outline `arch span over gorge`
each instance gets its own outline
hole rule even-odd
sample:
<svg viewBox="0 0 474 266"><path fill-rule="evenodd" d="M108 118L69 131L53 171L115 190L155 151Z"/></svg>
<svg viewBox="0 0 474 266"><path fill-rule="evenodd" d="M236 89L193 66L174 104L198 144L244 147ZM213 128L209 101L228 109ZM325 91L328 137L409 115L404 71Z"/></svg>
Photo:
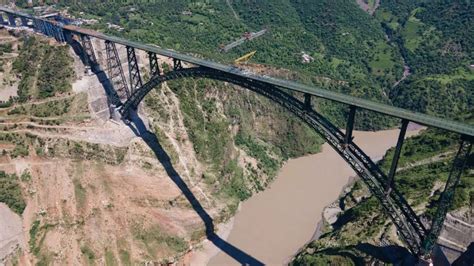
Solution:
<svg viewBox="0 0 474 266"><path fill-rule="evenodd" d="M287 93L275 86L217 71L203 67L193 67L191 68L179 69L160 75L154 76L138 90L133 93L121 107L120 112L126 118L131 111L136 110L139 104L149 92L164 82L184 78L205 78L227 82L248 89L277 103L295 115L312 128L328 142L332 147L351 167L361 178L368 187L373 195L380 201L386 213L393 221L405 242L413 253L418 254L427 231L418 217L397 189L393 188L390 193L385 193L388 185L388 178L374 162L354 142L345 143L345 134L335 126L327 119L317 112L306 103Z"/></svg>

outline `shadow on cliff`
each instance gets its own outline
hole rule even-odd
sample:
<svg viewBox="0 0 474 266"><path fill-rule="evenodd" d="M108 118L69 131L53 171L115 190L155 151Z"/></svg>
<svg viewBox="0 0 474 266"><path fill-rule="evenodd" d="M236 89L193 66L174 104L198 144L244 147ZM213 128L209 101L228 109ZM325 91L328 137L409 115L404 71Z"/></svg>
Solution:
<svg viewBox="0 0 474 266"><path fill-rule="evenodd" d="M164 150L155 134L148 130L140 117L133 111L127 123L136 136L141 137L154 153L156 157L160 162L173 182L177 185L205 225L206 237L210 241L223 252L231 257L242 265L264 265L263 263L219 237L214 231L215 229L213 221L187 185L175 169L168 154ZM91 69L92 73L97 76L103 87L106 93L109 103L113 103L114 99L118 99L118 96L113 87L113 86L105 73L98 64L92 64ZM77 56L79 56L84 65L92 61L87 56L79 42L75 40L69 40L68 43L73 49Z"/></svg>
<svg viewBox="0 0 474 266"><path fill-rule="evenodd" d="M359 251L368 255L380 261L385 263L389 263L395 265L415 265L418 259L412 255L406 248L400 246L394 245L381 246L377 246L367 243L360 243L362 244L355 245L354 248Z"/></svg>
<svg viewBox="0 0 474 266"><path fill-rule="evenodd" d="M91 71L98 79L105 91L109 105L109 107L111 102L117 104L118 95L114 89L112 84L110 80L107 76L103 69L101 68L99 64L95 63L91 63L90 68ZM92 61L87 55L84 51L83 48L79 42L73 39L72 39L67 42L72 48L74 52L80 59L82 63L86 66Z"/></svg>
<svg viewBox="0 0 474 266"><path fill-rule="evenodd" d="M338 247L322 249L317 252L319 254L338 256L344 257L351 260L355 265L366 265L367 262L363 259L366 257L374 259L385 264L402 265L416 265L417 259L411 255L411 253L406 249L402 247L394 245L382 246L377 246L367 243L360 243L360 244L342 247Z"/></svg>
<svg viewBox="0 0 474 266"><path fill-rule="evenodd" d="M174 167L169 156L163 148L155 134L148 130L140 117L134 112L130 116L130 122L128 125L137 136L141 137L154 153L156 157L160 162L173 182L177 185L204 223L206 232L206 236L208 240L225 253L243 265L264 265L264 264L221 238L214 232L215 228L212 218L208 214Z"/></svg>

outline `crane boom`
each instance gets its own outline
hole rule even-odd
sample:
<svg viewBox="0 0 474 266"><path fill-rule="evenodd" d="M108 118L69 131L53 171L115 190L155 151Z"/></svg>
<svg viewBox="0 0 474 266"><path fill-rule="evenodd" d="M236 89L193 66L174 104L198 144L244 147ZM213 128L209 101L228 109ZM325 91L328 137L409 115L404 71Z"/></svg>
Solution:
<svg viewBox="0 0 474 266"><path fill-rule="evenodd" d="M221 51L226 52L242 44L246 41L249 41L254 39L263 35L267 32L267 29L263 29L263 30L256 32L248 32L244 34L241 38L225 46L221 47Z"/></svg>
<svg viewBox="0 0 474 266"><path fill-rule="evenodd" d="M249 60L255 55L256 51L253 51L249 53L242 56L243 57L238 58L235 60L234 61L235 64L238 64L243 62L247 62Z"/></svg>

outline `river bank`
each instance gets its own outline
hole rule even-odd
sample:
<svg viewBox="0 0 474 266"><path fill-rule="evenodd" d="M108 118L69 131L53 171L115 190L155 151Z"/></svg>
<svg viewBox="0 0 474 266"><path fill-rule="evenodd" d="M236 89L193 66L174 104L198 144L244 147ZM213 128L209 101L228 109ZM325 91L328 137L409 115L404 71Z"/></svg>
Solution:
<svg viewBox="0 0 474 266"><path fill-rule="evenodd" d="M15 250L22 249L26 247L25 241L23 237L23 233L22 220L20 216L12 211L6 204L0 202L0 265L3 265L4 259L14 252Z"/></svg>
<svg viewBox="0 0 474 266"><path fill-rule="evenodd" d="M323 209L337 198L351 177L356 175L353 171L328 144L324 144L321 153L300 158L289 160L279 172L278 177L272 185L263 192L255 195L241 204L241 208L232 220L233 226L228 226L218 233L223 239L260 261L269 265L282 265L313 237L322 216ZM375 132L354 132L355 142L370 156L375 160L381 159L387 150L395 145L400 130L386 130ZM195 260L195 255L191 256L190 264L195 265L239 265L236 261L220 251L211 244L207 243L198 253L199 260ZM410 136L418 133L419 129L414 128L406 134Z"/></svg>

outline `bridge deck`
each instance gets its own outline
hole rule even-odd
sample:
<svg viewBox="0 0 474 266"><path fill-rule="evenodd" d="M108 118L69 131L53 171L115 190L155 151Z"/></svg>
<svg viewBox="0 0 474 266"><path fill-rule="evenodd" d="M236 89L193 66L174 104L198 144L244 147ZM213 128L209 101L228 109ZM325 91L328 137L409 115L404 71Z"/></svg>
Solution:
<svg viewBox="0 0 474 266"><path fill-rule="evenodd" d="M348 95L290 81L255 74L231 65L227 65L166 49L161 48L153 45L148 45L101 33L91 30L69 25L64 26L60 25L59 26L74 33L85 34L99 39L106 40L127 46L130 46L138 49L155 53L164 56L178 59L182 61L190 63L194 65L206 67L238 76L274 85L283 88L308 94L319 97L369 110L383 114L411 121L425 126L439 128L471 137L474 137L474 126L444 119L380 103ZM14 11L0 6L0 11L7 13L12 13L17 16L31 19L34 17L23 12Z"/></svg>

